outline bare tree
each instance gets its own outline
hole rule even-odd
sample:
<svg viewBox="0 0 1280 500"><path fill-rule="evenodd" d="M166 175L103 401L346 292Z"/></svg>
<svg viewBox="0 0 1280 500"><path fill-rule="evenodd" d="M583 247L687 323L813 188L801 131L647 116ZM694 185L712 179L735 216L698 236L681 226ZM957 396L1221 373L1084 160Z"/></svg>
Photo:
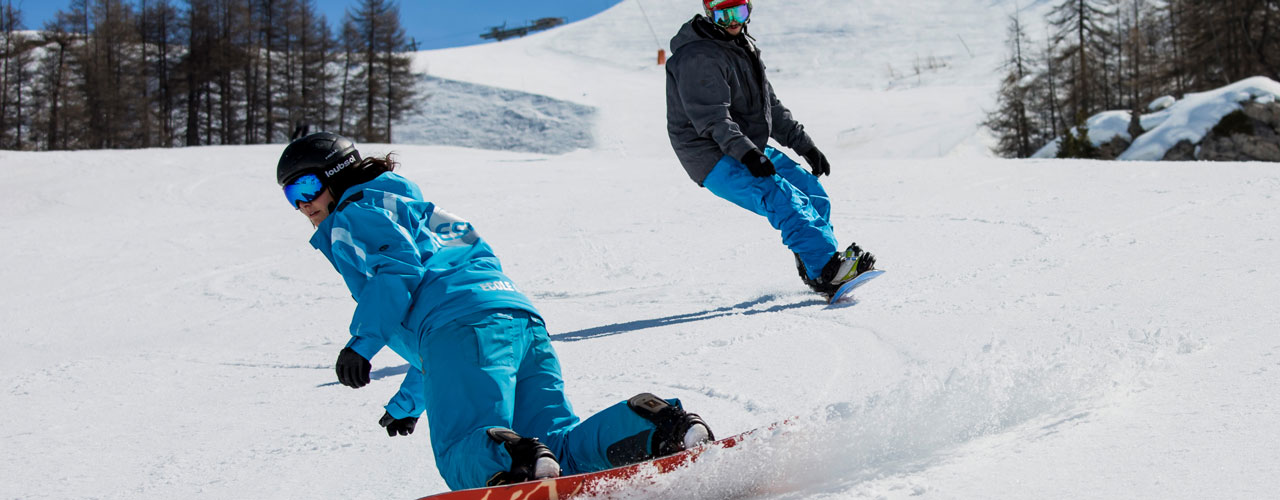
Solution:
<svg viewBox="0 0 1280 500"><path fill-rule="evenodd" d="M355 124L359 140L374 142L389 142L392 136L391 123L405 111L404 103L411 102L413 97L413 84L409 68L411 59L405 52L408 46L404 32L400 24L398 6L389 0L362 0L357 10L347 15L353 32L359 36L358 54L362 69L355 77L359 85L358 93L363 99L363 115Z"/></svg>
<svg viewBox="0 0 1280 500"><path fill-rule="evenodd" d="M50 149L111 148L268 142L283 140L280 123L313 123L319 130L333 127L367 141L389 141L392 124L413 102L413 77L396 6L386 0L365 0L359 15L348 15L340 44L313 0L187 0L181 10L174 0L73 0L36 36L23 36L19 14L7 0L0 3L0 39L0 148L35 147Z"/></svg>
<svg viewBox="0 0 1280 500"><path fill-rule="evenodd" d="M3 52L0 56L0 148L24 149L24 133L30 126L28 114L23 112L29 107L24 95L31 83L28 68L32 61L31 50L39 41L24 33L20 10L14 7L10 0L0 7L0 37L4 38L0 48Z"/></svg>
<svg viewBox="0 0 1280 500"><path fill-rule="evenodd" d="M185 145L195 146L207 143L208 135L201 141L202 119L205 113L200 106L206 101L209 90L208 82L212 77L213 25L213 5L211 0L190 0L183 25L186 42L186 53L179 62L179 69L183 76L185 95Z"/></svg>
<svg viewBox="0 0 1280 500"><path fill-rule="evenodd" d="M1064 0L1052 9L1049 21L1055 32L1052 45L1056 48L1056 63L1067 65L1072 68L1071 75L1062 82L1067 106L1073 124L1102 109L1106 98L1102 95L1106 92L1105 58L1108 53L1108 45L1111 34L1103 22L1110 10L1099 0Z"/></svg>

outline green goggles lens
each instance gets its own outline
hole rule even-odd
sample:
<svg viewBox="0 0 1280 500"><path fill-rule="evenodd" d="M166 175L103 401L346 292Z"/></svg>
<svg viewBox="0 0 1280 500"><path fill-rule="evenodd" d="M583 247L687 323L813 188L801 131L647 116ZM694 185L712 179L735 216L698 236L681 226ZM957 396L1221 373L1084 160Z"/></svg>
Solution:
<svg viewBox="0 0 1280 500"><path fill-rule="evenodd" d="M738 6L712 11L712 17L714 22L719 25L726 27L733 24L745 24L750 16L750 8L746 5Z"/></svg>

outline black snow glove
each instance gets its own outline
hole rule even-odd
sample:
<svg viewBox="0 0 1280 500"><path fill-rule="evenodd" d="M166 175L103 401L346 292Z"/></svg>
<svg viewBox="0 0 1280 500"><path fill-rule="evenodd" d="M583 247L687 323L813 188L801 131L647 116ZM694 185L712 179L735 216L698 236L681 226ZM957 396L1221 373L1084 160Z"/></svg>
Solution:
<svg viewBox="0 0 1280 500"><path fill-rule="evenodd" d="M413 433L418 417L408 417L401 419L397 419L390 415L388 411L384 413L379 422L379 425L385 428L389 436L393 437L397 435L405 436Z"/></svg>
<svg viewBox="0 0 1280 500"><path fill-rule="evenodd" d="M766 177L774 175L776 172L775 168L771 161L757 149L751 149L739 160L746 165L752 175L756 177Z"/></svg>
<svg viewBox="0 0 1280 500"><path fill-rule="evenodd" d="M817 147L814 147L807 152L801 154L805 159L811 168L813 175L817 176L830 175L830 166L829 162L825 156Z"/></svg>
<svg viewBox="0 0 1280 500"><path fill-rule="evenodd" d="M338 379L341 384L353 388L360 388L370 383L370 374L371 366L370 362L350 348L346 346L340 353L335 366Z"/></svg>

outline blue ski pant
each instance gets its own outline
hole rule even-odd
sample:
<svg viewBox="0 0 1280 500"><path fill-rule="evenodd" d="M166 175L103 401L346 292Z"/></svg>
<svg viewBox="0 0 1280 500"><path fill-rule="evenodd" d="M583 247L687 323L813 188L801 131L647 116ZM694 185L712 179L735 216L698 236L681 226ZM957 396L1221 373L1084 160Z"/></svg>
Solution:
<svg viewBox="0 0 1280 500"><path fill-rule="evenodd" d="M754 177L745 165L738 160L726 155L717 163L702 185L716 195L752 212L767 218L774 229L781 231L783 243L800 257L810 278L817 279L822 269L838 249L830 219L830 203L827 193L817 178L783 153L767 146L763 152L775 166L777 174L769 177Z"/></svg>
<svg viewBox="0 0 1280 500"><path fill-rule="evenodd" d="M429 424L430 439L438 470L452 490L481 487L496 473L510 469L512 460L505 447L489 438L487 430L494 427L508 427L524 437L536 437L555 453L565 475L613 468L607 456L609 447L655 429L654 425L631 410L624 400L580 422L566 397L559 362L541 318L524 310L480 311L458 319L442 328L434 329L425 336L419 352L425 377L425 415Z"/></svg>

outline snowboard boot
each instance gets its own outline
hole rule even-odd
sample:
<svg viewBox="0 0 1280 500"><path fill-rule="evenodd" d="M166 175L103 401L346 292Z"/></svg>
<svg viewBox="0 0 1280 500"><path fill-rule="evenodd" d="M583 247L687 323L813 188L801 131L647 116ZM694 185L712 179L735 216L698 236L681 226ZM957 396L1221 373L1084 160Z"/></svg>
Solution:
<svg viewBox="0 0 1280 500"><path fill-rule="evenodd" d="M812 279L808 277L807 270L801 258L798 254L793 253L795 260L798 273L803 283L816 293L823 293L824 288L822 284L817 280Z"/></svg>
<svg viewBox="0 0 1280 500"><path fill-rule="evenodd" d="M833 296L840 286L865 272L874 268L875 256L868 252L864 252L856 243L852 243L844 251L835 253L822 270L818 285L821 290L817 290L829 299Z"/></svg>
<svg viewBox="0 0 1280 500"><path fill-rule="evenodd" d="M710 442L715 439L708 425L696 414L685 412L681 407L674 405L650 393L641 393L628 400L628 405L631 410L657 426L649 443L652 457L666 456Z"/></svg>
<svg viewBox="0 0 1280 500"><path fill-rule="evenodd" d="M546 445L533 438L522 437L510 429L495 427L487 431L488 436L495 441L504 445L512 460L511 470L494 474L487 482L487 486L496 486L557 477L560 476L561 470L555 456Z"/></svg>

